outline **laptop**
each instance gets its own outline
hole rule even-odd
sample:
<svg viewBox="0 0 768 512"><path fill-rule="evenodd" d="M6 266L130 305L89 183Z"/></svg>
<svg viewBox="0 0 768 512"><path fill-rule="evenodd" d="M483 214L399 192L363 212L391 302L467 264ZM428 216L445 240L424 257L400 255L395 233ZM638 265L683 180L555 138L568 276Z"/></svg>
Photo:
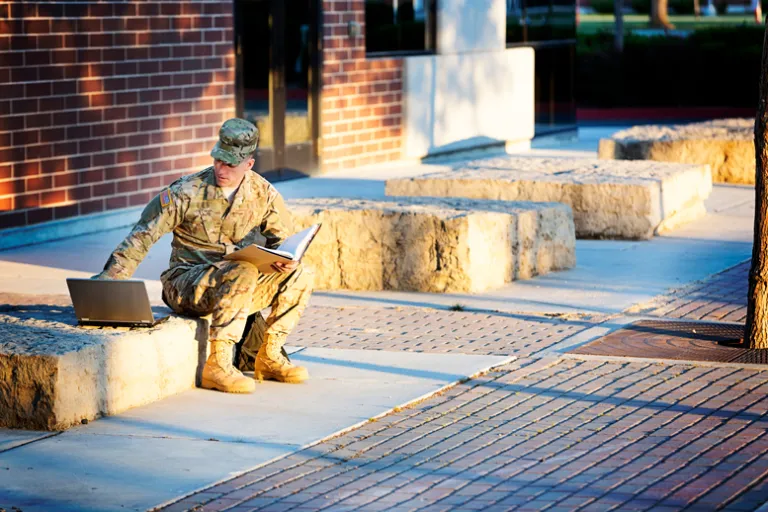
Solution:
<svg viewBox="0 0 768 512"><path fill-rule="evenodd" d="M155 322L144 281L138 280L105 280L74 278L66 278L67 284L78 321L79 325L149 327L154 326Z"/></svg>

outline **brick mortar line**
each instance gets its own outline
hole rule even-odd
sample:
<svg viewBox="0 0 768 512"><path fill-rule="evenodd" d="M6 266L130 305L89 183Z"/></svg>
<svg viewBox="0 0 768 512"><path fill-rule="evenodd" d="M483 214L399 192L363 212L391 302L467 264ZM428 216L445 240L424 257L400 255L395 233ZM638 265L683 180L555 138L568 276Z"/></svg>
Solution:
<svg viewBox="0 0 768 512"><path fill-rule="evenodd" d="M91 197L82 199L69 199L64 201L42 205L35 207L22 209L12 210L13 213L26 213L33 212L42 208L53 208L77 205L86 202L126 197L136 194L146 192L152 193L152 191L167 187L169 185L161 185L158 187L153 187L125 192L115 192L110 194L100 195L92 195ZM24 193L24 195L36 194L37 193L43 194L44 193L60 191L62 189L50 190L47 189L40 192L34 192ZM136 205L126 205L122 207L114 208L113 210L124 208L142 207L141 203Z"/></svg>
<svg viewBox="0 0 768 512"><path fill-rule="evenodd" d="M19 163L41 163L59 159L80 157L149 149L163 148L169 145L180 145L199 142L210 142L211 138L203 138L199 139L187 139L142 146L132 146L111 150L102 150L85 153L79 153L18 161L0 162L3 165ZM65 172L78 172L96 169L103 167L115 167L146 162L154 162L166 159L179 158L185 158L184 153L170 157L163 156L155 159L109 164L104 166L84 168ZM365 134L372 133L386 128L379 127L367 129L355 129L324 136L324 138L331 137L340 137L351 134ZM69 139L51 143L37 143L20 146L10 146L0 147L0 149L8 149L16 147L26 147L93 140L93 138L79 138L74 140ZM164 133L166 130L155 130L150 132L137 131L119 135L113 135L104 138L127 137L149 133ZM381 137L370 139L371 143L387 142L401 140L397 135L390 137ZM361 142L342 144L328 146L333 149L343 149L360 146ZM15 179L33 178L42 175L52 175L61 173L42 173L34 175L21 177L13 177L0 180L0 182ZM115 122L128 122L155 119L154 116L128 119ZM187 128L181 127L174 131L207 127L211 125L200 124L202 125L191 125ZM212 111L200 111L199 114L224 112L229 109L221 109ZM66 129L68 127L75 127L84 125L67 125L56 128ZM90 125L102 124L104 123L86 123ZM374 120L383 119L383 117L369 119ZM367 152L365 156L372 155ZM361 141L365 143L370 141Z"/></svg>
<svg viewBox="0 0 768 512"><path fill-rule="evenodd" d="M389 119L395 119L404 115L402 113L396 114L391 114L387 114L378 116L374 115L363 117L358 117L346 119L340 119L336 121L324 121L323 126L336 128L334 127L341 125L367 121ZM341 113L353 110L363 110L368 108L372 109L377 108L388 108L394 106L400 106L399 103L378 103L370 105L363 105L350 107L330 108L323 109L328 112Z"/></svg>
<svg viewBox="0 0 768 512"><path fill-rule="evenodd" d="M371 157L382 154L388 154L395 151L399 151L398 147L390 149L382 149L378 151L374 151L366 152L365 154L334 157L336 159L357 159L358 155L360 158ZM341 150L360 146L360 141L353 144L326 146L326 150L330 152L340 149ZM372 143L390 142L392 141L401 140L398 138L383 138L381 139L375 139ZM353 131L345 133L357 133Z"/></svg>
<svg viewBox="0 0 768 512"><path fill-rule="evenodd" d="M203 142L210 143L213 138L202 138L186 139L178 141L170 141L163 143L152 144L143 146L130 146L125 148L110 150L100 150L95 152L83 153L79 153L71 155L42 158L24 160L23 162L6 162L9 163L41 163L62 159L107 154L115 154L130 151L139 151L149 149L153 149L164 148L170 145L174 146L192 143L198 143ZM133 162L126 162L109 164L101 166L78 169L63 172L69 173L78 172L107 167L116 167L145 162L153 162L177 158L184 158L187 153L183 153L175 156L164 156L149 160L140 160ZM13 177L9 179L31 178L39 176L51 176L63 173L41 173L39 174L21 177ZM68 139L57 143L63 143L84 141L89 142L95 139L92 137L86 138ZM0 147L0 150L9 148L20 147L31 147L41 145L50 145L46 143L37 143L28 145ZM143 135L145 132L132 132L132 135L117 135L108 137L129 137L135 135ZM197 127L206 127L211 125L196 125L187 129L193 130ZM149 133L163 133L163 131L154 131ZM95 138L103 140L103 138L98 136ZM3 165L7 164L3 161Z"/></svg>
<svg viewBox="0 0 768 512"><path fill-rule="evenodd" d="M79 183L72 185L57 187L43 189L39 191L29 191L30 193L60 190L67 190L87 186L96 186L106 183L121 183L141 178L148 178L168 175L178 171L167 171L136 175L113 179L87 183ZM44 173L23 177L13 178L5 181L22 180L30 180L48 177L59 177L79 174L82 172L92 172L92 171L116 166L112 165L87 169L83 171L77 170L46 174ZM171 157L160 160L149 160L137 162L140 164L170 161L175 159ZM191 153L192 158L199 156L208 156L209 152ZM9 194L13 196L17 194Z"/></svg>
<svg viewBox="0 0 768 512"><path fill-rule="evenodd" d="M84 19L89 20L109 20L146 19L152 16L162 16L175 19L178 18L194 18L202 15L206 18L229 18L231 15L218 13L206 14L202 13L188 14L173 14L165 15L157 12L157 14L135 15L115 16L117 15L107 16L79 16L75 17L63 15L64 16L53 16L15 17L0 17L3 20L35 21L56 20L73 20L75 21ZM81 1L76 5L104 5L103 1L96 1L86 2ZM212 1L207 2L199 2L195 5L220 5L220 2ZM157 0L148 4L150 5L158 5L162 3L167 3L167 0ZM31 34L34 35L48 35L46 34ZM184 29L187 30L195 30L193 29Z"/></svg>
<svg viewBox="0 0 768 512"><path fill-rule="evenodd" d="M161 76L158 73L144 73L146 74L126 75L112 75L100 77L89 77L67 78L54 80L46 79L41 79L28 81L4 82L0 82L0 85L11 85L15 86L32 85L38 85L42 83L70 81L78 82L92 80L105 80L126 78L127 76L143 78L144 77ZM115 64L149 62L164 62L175 61L178 59L168 58L159 58L151 60L132 60L100 61L92 63L74 64L63 64L60 66ZM173 76L214 72L229 72L233 70L232 66L221 68L168 72L163 72L162 76ZM167 86L168 88L189 87L199 84L186 84L178 86ZM218 58L227 59L226 55L221 56L207 56L199 58ZM214 84L232 84L229 82L204 82L209 85ZM33 98L10 98L2 101L9 101L27 99ZM85 93L74 93L77 94L93 94L105 91L93 91ZM130 92L135 90L120 90L115 92ZM27 66L30 67L44 68L48 66ZM139 91L146 91L149 89L135 89ZM51 97L57 97L53 95Z"/></svg>
<svg viewBox="0 0 768 512"><path fill-rule="evenodd" d="M216 96L205 96L194 98L182 98L174 100L160 100L153 102L142 102L104 106L61 110L57 109L47 110L39 110L32 112L12 113L8 116L16 117L51 114L74 114L82 112L93 113L111 109L143 107L149 107L159 105L170 105L187 102L194 103L209 100L231 99L231 95L218 95ZM168 115L156 116L149 116L135 117L97 122L90 122L61 125L55 125L48 127L41 127L25 128L24 130L34 130L53 129L91 125L135 120L156 119L167 119ZM142 89L135 90L112 92L77 93L73 95L61 96L63 98L75 96L106 94L119 94L125 92L133 93ZM152 88L151 91L173 90L178 89L171 86L166 88ZM207 111L194 111L172 115L194 115L200 112L211 112ZM55 98L60 96L49 96L40 98L28 98L33 100ZM224 85L223 83L215 82L207 85ZM203 84L191 87L207 87ZM218 110L229 110L223 108ZM7 130L8 133L14 130Z"/></svg>
<svg viewBox="0 0 768 512"><path fill-rule="evenodd" d="M67 158L76 158L88 156L108 154L114 154L154 149L193 143L209 142L215 137L203 137L201 138L193 138L176 141L168 141L160 143L138 146L132 146L107 150L103 149L95 152L78 153L64 156L49 157L24 160L22 163L40 163ZM114 138L139 136L147 134L152 134L165 133L165 130L155 130L157 131L144 132L138 131L125 134L102 137L95 137L99 139ZM185 130L194 130L198 128L209 128L210 124L206 125L193 125L189 127L179 127L175 129L168 130L168 132L175 132ZM57 142L51 144L86 141L93 141L94 137L82 138ZM113 164L106 165L102 167L114 167L122 165L127 165L141 162L116 162ZM41 145L50 145L46 143L36 143L36 144L21 146L8 146L11 147L25 147ZM161 159L169 159L174 157L165 156L147 161L157 161ZM208 111L204 113L221 113L224 109L220 110ZM179 158L184 158L184 153L175 156ZM135 118L136 121L148 119L150 118ZM81 171L79 169L72 171ZM133 120L126 120L129 122Z"/></svg>
<svg viewBox="0 0 768 512"><path fill-rule="evenodd" d="M461 430L445 438L432 443L415 452L411 452L407 456L399 458L387 467L400 464L405 460L415 456L423 451L434 448L435 446L446 442L464 432L471 430L476 425L470 425L465 427ZM410 440L404 444L394 447L376 460L380 460L387 456L394 455L396 451L406 446L415 441L423 439L432 434L448 427L453 426L461 422L465 418L458 418L446 425L442 425L438 428L427 432L415 438ZM464 408L498 390L498 389L487 392L471 401L461 405L442 414L439 416L445 416ZM454 450L459 448L462 445L467 443L463 441L461 444L448 447L428 459L417 464L419 466ZM584 383L577 384L577 387L584 386L604 378L610 378L607 376L619 370L615 370L606 374L602 374L591 379ZM342 471L330 476L324 480L317 483L333 478L350 471L357 470L375 461L369 461L362 465L354 467L346 471ZM509 410L514 407L518 407L524 403L537 397L530 397L510 405L505 409L497 414L501 414ZM485 404L481 410L489 406L504 400L513 395L505 395L489 404ZM411 428L411 431L438 419L436 418L430 418L423 422L419 425ZM367 451L373 449L394 439L399 436L393 438L389 438L376 445L369 447ZM363 491L360 491L346 496L340 500L334 503L342 502L348 498L356 495ZM405 470L388 477L378 483L394 478L405 471ZM471 438L470 441L487 434L487 432L482 432ZM554 359L551 365L547 365L546 369L552 367L558 362ZM473 453L484 448L482 445L469 453ZM537 419L524 426L520 428L524 428L528 425L541 420ZM451 464L451 460L442 464L443 467ZM528 374L516 377L515 381L528 375ZM483 384L479 384L469 389L475 389ZM514 420L514 418L504 422L506 424ZM374 470L370 473L374 473L382 468L380 468ZM609 365L601 364L597 368ZM524 412L519 417L529 413ZM564 372L569 370L567 368L561 371ZM554 378L553 375L547 378ZM466 456L465 453L460 456ZM552 398L550 401L556 399ZM509 384L505 383L505 386Z"/></svg>
<svg viewBox="0 0 768 512"><path fill-rule="evenodd" d="M17 102L33 100L49 100L60 99L64 100L68 98L103 95L114 95L132 93L173 91L197 88L204 88L214 85L228 86L232 84L217 81L205 83L180 86L156 86L149 89L145 88L139 89L121 89L59 94L53 93L44 95L24 96L3 99L2 101ZM197 101L220 98L231 98L231 95L221 95L219 96L197 96L193 98L187 98L183 97L175 99L149 101L103 106L79 108L61 109L41 110L34 113L25 112L17 113L11 113L8 115L15 116L32 115L50 113L64 113L86 111L94 111L109 108L126 108L136 106L145 106L190 101ZM116 78L140 78L156 75L143 75L121 76ZM178 73L162 73L167 74L180 74ZM81 79L69 79L75 81Z"/></svg>
<svg viewBox="0 0 768 512"><path fill-rule="evenodd" d="M125 27L116 29L104 28L103 23L101 28L97 30L83 30L77 26L77 22L82 20L107 22L137 20L148 20L152 17L161 17L171 20L171 24L178 20L201 18L202 19L211 19L214 23L219 20L232 18L232 16L223 14L209 15L199 13L186 15L178 14L168 14L126 16L60 17L33 17L11 18L0 18L4 21L20 21L22 25L20 33L13 32L4 34L0 37L14 37L39 38L53 36L79 35L84 36L98 36L108 34L132 34L137 33L146 34L179 33L183 34L188 33L224 31L234 31L234 23L228 26L194 27L183 27L153 28L150 24L144 29L129 28ZM38 22L52 22L51 25L66 22L72 20L76 24L67 31L53 31L50 26L48 31L28 33L23 25L25 21ZM7 49L11 52L24 50ZM31 52L39 49L29 48ZM78 0L69 0L70 3Z"/></svg>
<svg viewBox="0 0 768 512"><path fill-rule="evenodd" d="M64 129L72 127L90 126L108 123L115 123L152 120L157 120L168 119L167 115L163 116L151 116L121 119L96 122L61 125L57 125L46 129ZM174 116L194 115L225 112L231 110L227 108L210 110L196 111L180 114L170 114ZM113 137L128 136L132 134L142 134L147 132L138 131L120 135L108 136ZM211 124L204 124L202 125L191 125L199 127L209 127ZM147 133L161 133L165 130L155 130ZM38 130L39 128L24 128L23 131L32 130ZM66 143L66 140L51 143L53 144L62 143ZM92 153L81 154L79 153L75 155L66 155L69 156L78 156ZM14 133L9 130L0 133ZM35 114L18 114L21 115L37 115ZM46 143L36 144L39 145L46 145ZM130 150L130 148L126 148L122 150ZM91 109L92 112L98 109ZM102 106L101 110L105 109Z"/></svg>
<svg viewBox="0 0 768 512"><path fill-rule="evenodd" d="M148 174L143 174L135 176L123 178L116 180L104 181L93 183L82 183L75 185L71 185L67 187L57 187L38 190L32 190L24 192L20 195L39 194L44 194L50 192L64 192L85 187L92 187L107 183L113 183L120 184L144 179L161 178L172 175L180 171L178 170L174 171L168 171L160 173ZM100 196L93 196L94 199L101 197L109 197L117 195L130 194L134 194L148 189L136 189L138 190L122 191ZM69 199L66 201L81 201L91 199L85 198L83 199ZM12 194L9 196L0 196L0 199L7 197L14 197L19 194ZM31 209L26 207L25 209L14 210L19 212Z"/></svg>
<svg viewBox="0 0 768 512"><path fill-rule="evenodd" d="M132 64L139 65L153 63L167 63L215 59L228 60L232 55L228 53L220 54L214 53L210 54L183 56L151 57L131 59L111 60L76 61L72 62L52 62L45 64L6 65L0 67L0 69L37 68L41 69L56 68L88 67L109 65ZM114 79L158 76L158 72L130 73L124 73L114 72L108 75L88 76L81 75L73 78L55 79L45 78L32 80L13 82L13 85L21 85L50 83L54 84L62 81L73 82L78 82L98 80L104 81ZM197 42L169 45L165 45L171 48L186 48L194 46L203 46L210 48L218 45L230 47L229 43L207 43ZM16 52L22 54L33 52L81 51L84 49L73 47L58 50L44 49L17 50ZM222 70L222 68L205 68L197 70L183 70L162 73L170 75L189 73L197 73ZM98 51L109 50L154 48L154 45L143 47L110 47L88 48L84 50ZM231 70L228 66L223 70ZM10 100L19 98L5 98ZM13 52L0 52L0 54Z"/></svg>
<svg viewBox="0 0 768 512"><path fill-rule="evenodd" d="M338 138L340 139L352 135L359 135L372 133L383 129L387 129L389 127L379 127L371 129L370 131L365 131L353 129L349 129L341 132L336 132L323 136L323 139L334 138ZM370 141L364 141L360 142L335 144L327 147L334 149L345 149L357 147L362 143L366 143ZM373 138L370 142L384 142L397 141L401 140L401 136L388 136L386 137ZM367 152L364 156L370 156Z"/></svg>
<svg viewBox="0 0 768 512"><path fill-rule="evenodd" d="M149 179L157 177L164 177L187 169L180 169L161 172L130 176L113 180L103 180L98 182L88 183L81 183L73 185L58 187L47 188L39 190L22 192L21 195L26 195L30 194L72 190L88 186L92 187L107 183L113 183L117 184L144 179ZM59 176L71 174L76 174L76 172L67 172L48 175L39 175L23 178L13 178L16 180L25 180L48 176ZM98 197L110 197L110 196L140 192L148 189L139 189L134 191L122 192L117 192L103 196L95 196ZM0 199L8 197L15 197L19 195L17 192L12 194L0 195ZM194 153L195 156L208 155L208 152ZM145 162L156 162L160 160L142 161ZM13 210L16 211L27 211L27 209ZM72 201L80 201L78 198ZM94 168L93 170L97 170L100 168Z"/></svg>
<svg viewBox="0 0 768 512"><path fill-rule="evenodd" d="M128 166L137 164L158 162L176 159L186 158L190 155L199 155L204 153L200 152L198 153L182 153L178 155L170 156L163 156L158 158L145 160L139 160L132 162L126 162L95 166L79 169L74 169L57 173L42 173L28 176L7 178L1 181L10 181L18 179L24 179L65 174L66 173L70 174L115 167ZM159 146L142 146L137 149L126 149L104 150L92 153L79 153L71 155L52 157L48 159L40 159L20 161L3 162L2 165L33 162L42 163L54 160L70 158L78 158L88 156L107 154L114 154L126 151L139 151L143 149L155 149ZM190 139L173 143L160 144L159 147L166 147L169 145L181 145L191 143L211 142L212 138L204 138L202 139Z"/></svg>
<svg viewBox="0 0 768 512"><path fill-rule="evenodd" d="M335 131L331 133L323 134L322 138L326 139L331 138L342 138L349 135L375 134L377 131L394 129L398 127L384 126L376 126L378 127L357 129L348 127L342 131ZM394 136L377 137L370 140L378 142L382 141L401 140L402 136L392 135ZM367 118L361 121L378 121L386 119L395 119L394 115L389 114L381 117ZM341 143L330 147L339 148L357 147L360 143ZM322 125L325 127L336 126L334 125Z"/></svg>
<svg viewBox="0 0 768 512"><path fill-rule="evenodd" d="M613 406L613 407L602 413L603 415L610 411L622 406L626 402L634 399L641 394L647 392L652 389L664 384L665 381L660 381L651 387L640 391L634 395L627 398L622 402ZM578 475L584 472L617 453L627 447L625 446L620 446L613 451L607 454L603 459L595 461L593 464L584 466L582 470L573 474ZM672 371L672 368L664 368L656 373L650 374L638 382L629 384L623 388L615 391L619 393L648 379L656 377L668 371ZM585 453L571 459L567 463L542 475L538 478L526 483L530 485L539 480L546 478L546 476L563 467L572 464L577 460L587 454ZM584 421L569 431L562 434L554 439L547 441L550 443L568 435L573 431L590 423L594 420L591 418ZM652 365L648 364L628 375L621 378L625 379L631 378L634 374L650 368ZM593 437L597 436L601 429L577 441L582 442ZM564 419L560 422L551 426L543 431L543 433L562 424L564 422L571 418ZM575 399L556 411L558 411L579 401ZM636 412L637 407L619 418L623 418L630 414ZM485 474L471 481L468 481L466 485L470 485L473 481L484 477ZM592 404L586 411L595 406L599 406L602 402ZM636 423L626 427L625 431L634 427L638 424ZM528 501L534 500L539 495L533 495ZM526 460L525 455L516 460ZM545 458L534 462L543 462L548 459ZM492 486L490 490L502 484L501 482L495 486ZM640 419L639 422L645 421L645 419ZM617 419L615 423L621 420ZM586 410L581 413L585 414ZM515 461L509 463L511 464L515 462Z"/></svg>
<svg viewBox="0 0 768 512"><path fill-rule="evenodd" d="M130 29L124 29L110 30L102 29L98 31L85 32L79 31L75 26L71 31L61 32L52 32L24 33L22 28L22 33L16 33L6 34L0 37L25 37L29 38L36 37L61 36L98 36L114 34L150 34L179 33L220 32L233 30L233 27L200 27L196 28ZM25 21L46 21L53 20L61 22L71 19L76 21L80 19L107 20L148 19L145 17L136 16L131 17L114 17L72 18L3 18L4 21L20 20ZM30 51L56 51L56 49L40 48L31 48L29 49L12 49L4 50L0 53L14 53ZM111 49L114 47L104 46L88 46L84 47L68 46L57 50L80 49ZM151 48L153 45L121 45L116 48ZM195 18L199 15L180 16L168 15L168 18L173 19ZM228 16L221 15L217 16L206 16L206 19L219 18L226 19ZM176 45L178 43L158 43L158 46ZM195 44L182 42L180 44Z"/></svg>
<svg viewBox="0 0 768 512"><path fill-rule="evenodd" d="M55 80L48 79L31 82L14 82L13 85L35 85L50 84L54 85L61 82L81 82L97 80L103 82L107 80L133 79L157 76L188 74L204 72L228 71L232 68L217 68L211 69L207 68L203 70L196 70L165 72L160 75L156 72L124 74L116 74L104 76L82 76L75 78L67 78ZM1 101L20 101L36 99L50 99L80 96L88 96L100 94L117 94L131 92L140 92L187 89L195 87L205 87L205 84L190 84L179 86L157 86L150 89L145 88L137 89L123 89L65 93L54 93L42 95L6 97ZM199 60L209 58L226 58L224 57L199 56L187 59L158 59L142 61L129 61L138 63L165 62L183 60ZM68 63L64 64L54 64L44 67L53 67L58 66L68 68L74 65L86 66L99 64L87 64ZM230 82L209 82L208 84L232 85ZM158 100L150 103L163 102ZM56 113L61 110L52 110ZM182 101L182 99L170 101Z"/></svg>
<svg viewBox="0 0 768 512"><path fill-rule="evenodd" d="M327 86L331 89L339 89L349 87L365 85L385 85L389 86L394 83L402 83L404 79L400 78L382 79L372 80L366 80L359 82L351 82L334 84ZM390 72L395 70L369 70L365 71L358 71L355 73L373 73L374 71L381 72ZM351 59L347 61L336 61L330 62L328 64L348 62L358 62L360 59ZM325 96L328 98L345 99L347 96L334 95L336 96ZM387 93L385 92L391 93L402 92L400 91L388 91L380 91L378 94ZM331 77L342 74L346 76L350 73L332 73ZM355 93L358 94L370 94L368 93Z"/></svg>
<svg viewBox="0 0 768 512"><path fill-rule="evenodd" d="M51 110L51 111L20 113L15 115L11 114L12 117L22 117L60 113L75 114L81 112L85 112L92 113L109 109L126 108L131 108L144 106L163 105L171 103L184 102L196 102L209 100L228 99L231 97L224 94L224 96L206 96L201 98L193 99L172 100L149 103L137 103L124 106L120 105L107 107L97 107L85 109L70 109L63 111ZM120 119L111 119L104 121L87 122L70 124L55 125L48 127L37 127L23 128L23 131L34 130L43 130L64 129L76 127L99 125L111 123L121 123L134 121L167 119L168 115L148 115L150 116L132 117L128 117ZM219 108L217 109L193 111L184 113L170 114L174 116L188 116L225 111L230 110L227 108ZM200 126L207 127L211 125L207 124L197 124L192 126ZM6 130L0 133L13 133L13 130ZM171 128L172 130L185 128L185 126ZM154 133L163 131L165 130L154 130L148 133ZM55 143L67 142L66 140L52 142ZM118 134L109 137L122 136ZM129 132L132 133L145 133L143 132Z"/></svg>
<svg viewBox="0 0 768 512"><path fill-rule="evenodd" d="M218 45L232 48L228 41L218 41L208 42L204 41L186 42L181 41L176 43L160 43L149 45L91 46L82 47L74 46L60 47L55 49L51 48L35 48L12 50L0 50L0 55L7 54L18 54L25 55L31 52L64 52L72 51L76 52L83 51L134 50L150 50L154 48L185 48L197 45L204 46L213 46ZM152 59L106 60L78 62L78 61L65 63L53 62L46 64L2 65L0 69L17 69L21 67L47 68L54 67L83 66L119 63L117 64L145 61L172 62L184 60L194 60L195 57L171 55L167 57L157 57ZM227 58L230 53L218 55L203 55L196 59L211 58ZM67 35L80 36L84 34L75 32L64 34L44 34L52 36L63 37ZM100 32L94 34L100 36L114 34L130 34L130 32ZM199 29L201 30L190 30L190 32L214 32L215 30ZM80 79L94 79L99 77L80 77ZM164 31L159 33L177 33L174 31ZM56 81L54 80L46 79L41 81Z"/></svg>
<svg viewBox="0 0 768 512"><path fill-rule="evenodd" d="M323 73L323 78L330 79L341 79L346 78L353 79L358 77L350 78L350 74L362 75L383 72L396 72L397 69L380 70L379 69L357 69L345 72L343 71L333 72L327 71ZM394 82L403 82L403 78L393 78L389 79L382 79L366 81L364 85L375 84L386 84L388 85ZM342 87L356 84L357 82L341 82L333 84L333 86ZM359 59L355 59L348 61L336 61L331 63L339 63L352 62L356 63L361 62ZM394 93L401 92L399 91L371 91L379 94Z"/></svg>

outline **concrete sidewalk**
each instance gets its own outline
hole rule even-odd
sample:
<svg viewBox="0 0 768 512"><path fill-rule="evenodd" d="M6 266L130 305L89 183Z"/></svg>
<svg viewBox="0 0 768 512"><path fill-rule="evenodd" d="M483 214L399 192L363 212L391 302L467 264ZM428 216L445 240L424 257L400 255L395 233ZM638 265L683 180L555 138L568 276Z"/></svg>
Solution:
<svg viewBox="0 0 768 512"><path fill-rule="evenodd" d="M577 268L517 283L479 296L406 293L317 293L290 342L349 363L324 369L320 360L305 361L319 378L304 386L250 397L270 411L269 435L256 428L249 434L232 434L233 424L263 425L264 413L233 404L230 396L198 390L60 435L0 432L0 482L0 508L30 510L82 506L79 510L140 509L175 501L165 510L297 510L754 510L768 499L767 374L762 370L683 363L588 361L561 357L566 350L603 335L634 315L736 321L744 317L744 260L750 256L754 192L751 187L717 186L708 203L708 216L668 235L645 242L578 241ZM95 274L127 229L0 252L0 293L66 295L63 277ZM432 171L426 166L402 166L373 174L354 171L278 185L285 197L327 195L381 197L385 178ZM610 130L587 129L578 142L550 142L527 154L595 157L596 140ZM137 273L159 300L157 277L168 261L167 239L154 248ZM516 360L405 408L405 403L509 358ZM359 427L304 449L299 448L363 421ZM151 491L142 500L130 482L146 482ZM380 373L380 364L419 374ZM364 421L389 409L392 413L371 421ZM41 477L54 485L40 490ZM158 453L180 454L165 461Z"/></svg>

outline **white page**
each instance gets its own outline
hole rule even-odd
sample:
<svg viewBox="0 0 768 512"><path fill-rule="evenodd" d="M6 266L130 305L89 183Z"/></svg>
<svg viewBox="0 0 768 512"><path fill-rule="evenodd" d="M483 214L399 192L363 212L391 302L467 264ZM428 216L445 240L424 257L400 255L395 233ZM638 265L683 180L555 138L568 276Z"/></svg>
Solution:
<svg viewBox="0 0 768 512"><path fill-rule="evenodd" d="M302 256L313 236L319 227L318 223L285 239L278 249L281 253L290 255L291 259L295 260L299 260Z"/></svg>

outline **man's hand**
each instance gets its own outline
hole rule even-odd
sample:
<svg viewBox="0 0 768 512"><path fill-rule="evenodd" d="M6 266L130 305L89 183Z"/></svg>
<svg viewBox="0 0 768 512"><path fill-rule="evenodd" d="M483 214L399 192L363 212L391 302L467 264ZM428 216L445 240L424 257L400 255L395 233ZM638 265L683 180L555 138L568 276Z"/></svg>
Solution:
<svg viewBox="0 0 768 512"><path fill-rule="evenodd" d="M275 262L271 266L276 272L283 273L288 273L298 268L299 262L297 261L292 261L288 263Z"/></svg>

